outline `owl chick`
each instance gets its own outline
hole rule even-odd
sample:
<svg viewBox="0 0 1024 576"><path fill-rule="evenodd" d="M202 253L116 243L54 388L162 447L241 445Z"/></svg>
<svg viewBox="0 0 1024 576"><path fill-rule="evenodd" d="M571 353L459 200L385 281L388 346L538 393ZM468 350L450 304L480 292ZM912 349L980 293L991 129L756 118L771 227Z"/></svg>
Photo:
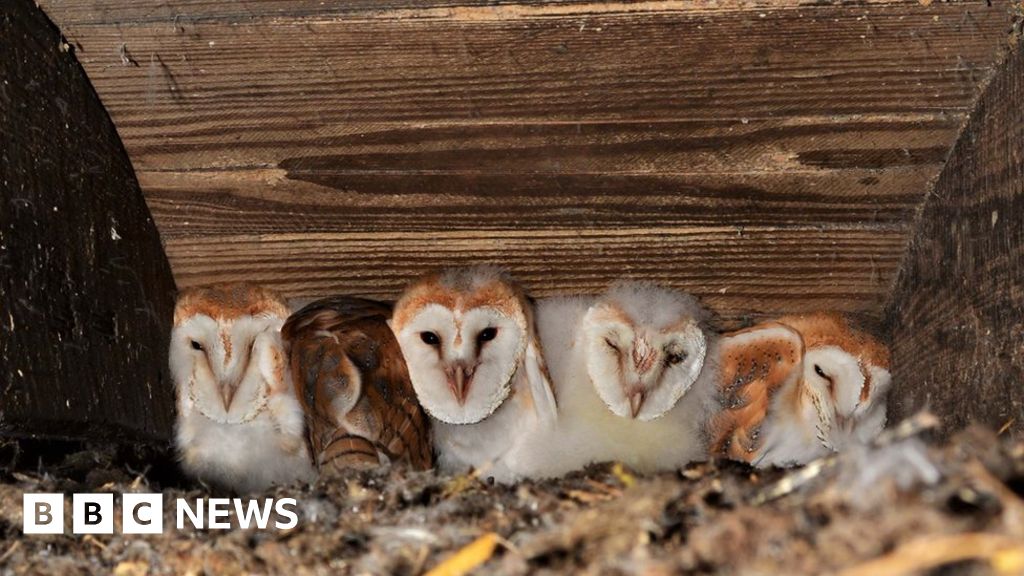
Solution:
<svg viewBox="0 0 1024 576"><path fill-rule="evenodd" d="M853 329L840 314L816 313L803 316L787 316L727 335L722 340L719 353L721 368L719 386L725 407L713 420L712 454L751 463L760 467L805 464L853 442L866 442L877 436L884 426L886 417L886 395L890 385L889 352L886 347L863 332Z"/></svg>
<svg viewBox="0 0 1024 576"><path fill-rule="evenodd" d="M599 298L559 297L537 302L538 331L545 350L559 403L559 421L548 439L535 442L538 458L548 462L534 465L546 476L559 475L595 462L619 461L643 473L676 468L690 461L706 456L707 442L705 427L708 416L716 411L714 367L706 362L708 348L714 346L714 337L702 327L709 316L694 298L676 291L644 283L626 282L617 284Z"/></svg>
<svg viewBox="0 0 1024 576"><path fill-rule="evenodd" d="M305 442L302 409L294 394L279 330L290 312L282 300L268 290L250 284L231 284L184 290L177 299L169 354L171 371L177 394L176 445L184 470L193 477L240 492L261 491L271 486L312 480L313 472Z"/></svg>
<svg viewBox="0 0 1024 576"><path fill-rule="evenodd" d="M375 467L386 462L405 460L418 470L432 467L429 423L416 398L402 354L387 322L391 315L390 305L360 298L334 297L313 302L294 314L283 327L282 334L289 346L291 370L298 396L305 412L311 453L319 467Z"/></svg>
<svg viewBox="0 0 1024 576"><path fill-rule="evenodd" d="M511 482L529 473L520 467L524 439L535 428L551 425L557 416L555 401L535 333L532 307L521 289L505 274L491 267L471 267L430 274L411 285L396 304L391 323L410 371L413 386L420 401L433 420L434 442L441 469L457 473L472 467L501 482Z"/></svg>

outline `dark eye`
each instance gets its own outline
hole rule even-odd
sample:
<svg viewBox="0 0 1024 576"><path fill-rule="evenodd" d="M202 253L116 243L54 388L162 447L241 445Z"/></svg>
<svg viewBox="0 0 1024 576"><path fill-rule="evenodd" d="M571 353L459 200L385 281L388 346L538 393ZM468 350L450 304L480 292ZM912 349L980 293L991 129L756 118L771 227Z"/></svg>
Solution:
<svg viewBox="0 0 1024 576"><path fill-rule="evenodd" d="M618 351L619 350L617 346L615 345L611 339L606 337L604 340L607 345L612 349L616 351Z"/></svg>
<svg viewBox="0 0 1024 576"><path fill-rule="evenodd" d="M437 334L433 332L427 331L423 331L420 335L423 342L431 346L437 346L440 344L440 340Z"/></svg>
<svg viewBox="0 0 1024 576"><path fill-rule="evenodd" d="M831 378L828 375L827 376L819 365L815 364L814 367L816 374L824 379L825 379L831 382Z"/></svg>
<svg viewBox="0 0 1024 576"><path fill-rule="evenodd" d="M671 365L675 365L680 363L686 359L686 353L672 353L667 355L665 360L666 364Z"/></svg>
<svg viewBox="0 0 1024 576"><path fill-rule="evenodd" d="M191 347L195 350L199 351L203 351L204 349L203 345L197 341L193 340L191 342Z"/></svg>
<svg viewBox="0 0 1024 576"><path fill-rule="evenodd" d="M497 334L497 328L490 327L483 330L478 334L477 339L478 343L482 343L494 340Z"/></svg>

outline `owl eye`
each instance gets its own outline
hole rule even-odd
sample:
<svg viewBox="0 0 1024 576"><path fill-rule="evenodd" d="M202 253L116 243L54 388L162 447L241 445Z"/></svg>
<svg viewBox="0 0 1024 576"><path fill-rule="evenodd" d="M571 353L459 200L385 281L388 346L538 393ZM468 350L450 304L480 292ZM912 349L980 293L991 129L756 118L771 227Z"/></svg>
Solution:
<svg viewBox="0 0 1024 576"><path fill-rule="evenodd" d="M611 339L606 337L604 340L607 345L613 350L617 352L619 351L619 349L616 345Z"/></svg>
<svg viewBox="0 0 1024 576"><path fill-rule="evenodd" d="M193 340L191 342L191 347L195 350L199 351L203 351L204 349L203 345L197 341Z"/></svg>
<svg viewBox="0 0 1024 576"><path fill-rule="evenodd" d="M667 365L675 365L680 363L685 360L687 355L684 351L683 353L672 353L667 355L665 361Z"/></svg>
<svg viewBox="0 0 1024 576"><path fill-rule="evenodd" d="M833 379L827 375L826 374L819 365L815 364L814 369L817 375L824 379L829 381L830 383Z"/></svg>
<svg viewBox="0 0 1024 576"><path fill-rule="evenodd" d="M482 343L494 340L497 334L497 329L492 327L488 327L480 332L477 337L478 343Z"/></svg>
<svg viewBox="0 0 1024 576"><path fill-rule="evenodd" d="M437 334L429 331L425 331L420 333L421 340L425 343L431 346L440 346L440 340Z"/></svg>

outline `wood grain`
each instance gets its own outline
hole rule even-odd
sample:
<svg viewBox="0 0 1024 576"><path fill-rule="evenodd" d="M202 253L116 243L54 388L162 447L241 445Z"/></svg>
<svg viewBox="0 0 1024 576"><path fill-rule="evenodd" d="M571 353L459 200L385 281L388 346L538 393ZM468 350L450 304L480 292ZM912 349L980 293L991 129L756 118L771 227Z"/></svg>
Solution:
<svg viewBox="0 0 1024 576"><path fill-rule="evenodd" d="M612 231L511 231L498 236L486 231L462 232L314 234L203 237L168 241L168 250L182 286L245 276L296 297L340 293L392 300L412 278L437 267L481 262L503 265L513 270L534 296L543 296L570 290L597 293L618 277L644 278L692 291L724 314L725 326L735 326L749 312L754 318L787 310L811 310L826 306L870 316L866 311L879 310L883 289L891 284L905 232L899 228L870 230L831 228L740 229L699 227L656 229L624 229Z"/></svg>
<svg viewBox="0 0 1024 576"><path fill-rule="evenodd" d="M290 19L234 25L200 22L177 28L166 24L70 27L69 34L82 46L81 55L138 168L275 165L286 159L330 153L335 141L397 123L407 130L454 123L469 124L465 136L478 139L480 124L622 122L633 124L664 120L719 121L721 136L746 122L781 118L887 114L964 114L1004 40L1009 17L1005 6L986 8L984 3L916 5L902 4L864 8L840 6L764 12L595 14L581 32L578 16L505 21L332 20ZM899 149L899 132L857 147ZM125 66L118 52L122 44L131 60Z"/></svg>
<svg viewBox="0 0 1024 576"><path fill-rule="evenodd" d="M124 0L52 0L47 3L47 9L60 14L66 25L120 25L157 22L210 21L238 23L256 20L309 18L322 19L388 19L509 20L557 16L634 13L687 12L702 14L721 12L806 8L813 3L806 0L629 0L615 2L596 2L588 0L347 0L343 2L325 3L303 0L267 0L227 3L214 0L177 0L172 3L161 0L136 0L127 4ZM898 4L901 0L858 0L855 5ZM902 0L907 5L919 0Z"/></svg>
<svg viewBox="0 0 1024 576"><path fill-rule="evenodd" d="M596 289L620 272L667 280L708 296L726 318L827 306L877 319L917 206L934 180L982 84L1007 44L1012 5L1006 1L941 3L889 0L808 4L799 0L586 2L451 0L315 3L299 0L233 3L203 0L42 0L75 44L124 141L163 236L179 283L191 285L229 278L268 282L291 296L321 296L344 289L375 297L393 296L400 286L427 267L484 260L506 264L540 291Z"/></svg>
<svg viewBox="0 0 1024 576"><path fill-rule="evenodd" d="M130 164L110 120L74 56L60 49L60 33L31 0L8 0L0 4L0 108L3 118L0 127L0 311L0 436L165 443L171 434L174 401L167 360L174 287L169 267Z"/></svg>
<svg viewBox="0 0 1024 576"><path fill-rule="evenodd" d="M938 167L881 171L860 170L841 173L767 175L762 173L627 176L611 175L317 174L310 179L329 180L329 187L292 180L277 170L187 173L141 172L140 179L149 192L148 201L165 239L226 234L266 234L295 229L310 233L375 231L488 230L500 235L511 226L521 229L591 229L687 226L753 226L900 225L913 218L921 189L927 186Z"/></svg>
<svg viewBox="0 0 1024 576"><path fill-rule="evenodd" d="M898 417L927 406L943 418L946 431L953 431L975 420L998 429L1009 421L1011 430L1020 431L1024 425L1024 279L1024 107L1024 52L1018 48L990 83L925 206L888 310L893 339L895 411Z"/></svg>

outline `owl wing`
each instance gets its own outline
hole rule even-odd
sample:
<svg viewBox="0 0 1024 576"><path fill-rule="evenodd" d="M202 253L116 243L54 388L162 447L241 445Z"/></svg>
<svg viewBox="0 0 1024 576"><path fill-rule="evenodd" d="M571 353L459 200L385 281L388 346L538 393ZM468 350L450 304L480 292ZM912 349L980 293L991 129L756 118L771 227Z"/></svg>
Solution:
<svg viewBox="0 0 1024 576"><path fill-rule="evenodd" d="M401 351L387 323L391 310L389 305L359 298L335 297L314 302L291 317L282 331L293 347L291 353L297 388L306 410L312 449L320 456L320 465L335 459L339 465L377 463L380 453L391 459L408 459L416 468L430 468L432 461L428 420L416 398Z"/></svg>
<svg viewBox="0 0 1024 576"><path fill-rule="evenodd" d="M527 313L528 339L524 354L523 364L517 374L520 385L516 388L526 390L529 394L529 403L540 421L551 426L557 421L558 413L557 402L551 377L545 361L534 317L535 302L528 299Z"/></svg>
<svg viewBox="0 0 1024 576"><path fill-rule="evenodd" d="M525 354L525 372L529 387L534 403L534 408L541 421L550 424L556 423L557 417L557 404L550 376L540 348L535 342L531 342L527 347Z"/></svg>
<svg viewBox="0 0 1024 576"><path fill-rule="evenodd" d="M786 383L799 376L804 350L803 340L798 332L782 324L766 323L744 330L725 335L720 342L720 368L718 388L723 408L711 421L711 454L748 462L755 461L761 448L759 436L776 394Z"/></svg>
<svg viewBox="0 0 1024 576"><path fill-rule="evenodd" d="M391 306L385 303L356 297L337 296L318 300L309 304L290 316L281 331L286 342L290 342L303 333L330 332L343 328L347 324L366 318L389 318L391 313Z"/></svg>
<svg viewBox="0 0 1024 576"><path fill-rule="evenodd" d="M392 460L407 460L415 469L429 469L433 462L429 421L418 401L409 376L407 366L398 343L384 317L372 317L352 323L353 337L349 341L349 355L364 375L364 401L356 408L364 413L363 421L372 421L375 425L375 440L383 452Z"/></svg>
<svg viewBox="0 0 1024 576"><path fill-rule="evenodd" d="M292 378L297 396L304 412L311 455L321 465L326 457L333 457L338 450L338 445L329 450L330 445L340 440L341 422L362 397L362 380L347 355L347 347L339 336L344 334L346 323L378 313L386 313L388 306L369 300L356 298L334 297L313 302L292 315L282 328L281 334L288 347ZM363 451L367 448L356 442Z"/></svg>
<svg viewBox="0 0 1024 576"><path fill-rule="evenodd" d="M304 411L310 452L315 461L322 463L324 452L337 434L342 419L358 401L361 394L361 380L352 376L353 367L346 357L344 350L329 332L319 332L306 331L294 335L290 348L291 371L297 397Z"/></svg>

